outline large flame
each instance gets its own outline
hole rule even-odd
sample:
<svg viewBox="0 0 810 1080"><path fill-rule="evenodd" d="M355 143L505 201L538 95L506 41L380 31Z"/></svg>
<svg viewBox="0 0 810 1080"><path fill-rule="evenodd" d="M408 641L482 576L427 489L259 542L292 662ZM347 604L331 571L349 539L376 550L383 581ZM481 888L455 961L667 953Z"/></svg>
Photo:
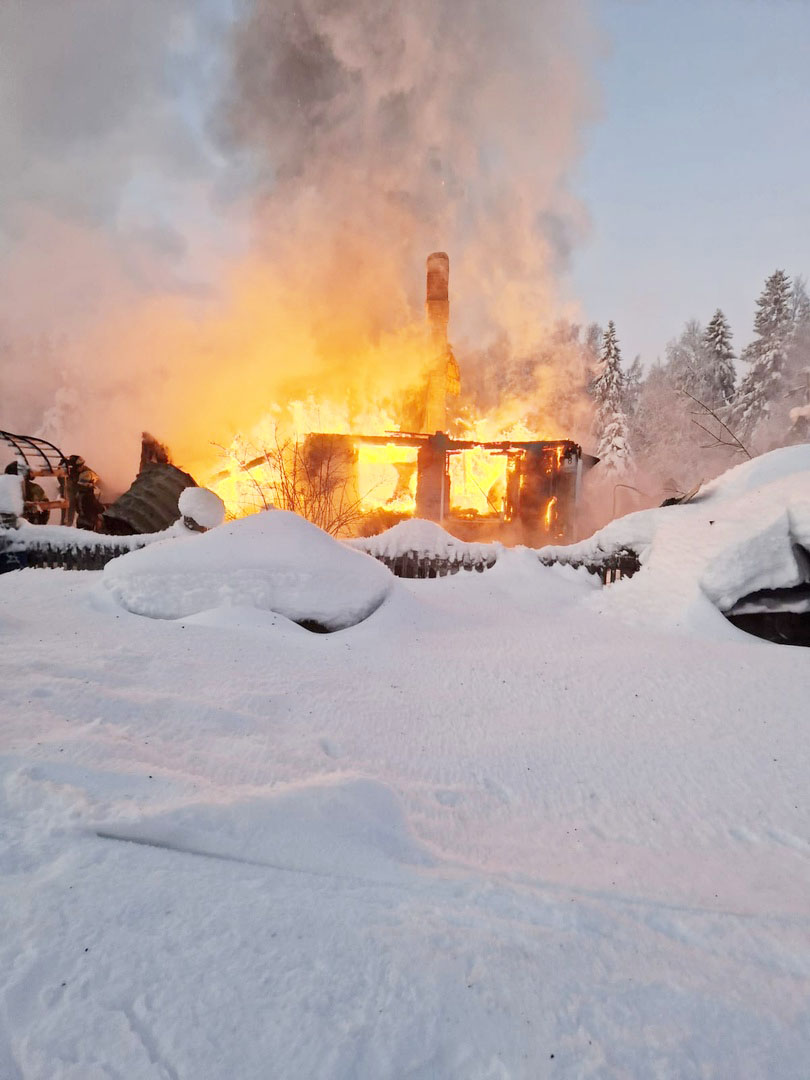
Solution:
<svg viewBox="0 0 810 1080"><path fill-rule="evenodd" d="M418 415L418 403L425 390L419 384L403 390L399 384L402 374L401 341L389 353L379 352L376 375L380 400L331 399L328 386L320 397L315 386L307 398L269 406L265 415L247 434L241 433L221 450L220 461L206 472L202 480L222 497L231 516L243 516L274 504L289 476L284 475L300 465L309 437L323 434L347 437L352 456L351 494L346 496L357 503L357 518L380 511L400 517L415 514L418 446L398 442L398 435L408 436L419 430L407 424L409 406ZM509 454L503 450L478 446L449 453L450 502L447 513L467 518L496 517L504 514ZM468 407L450 423L451 435L469 442L524 441L564 437L551 420L544 420L537 402L510 401L488 414L476 414ZM407 356L407 370L424 368L425 354L418 351ZM364 441L363 436L390 437L390 442ZM394 373L388 392L384 388L384 372Z"/></svg>
<svg viewBox="0 0 810 1080"><path fill-rule="evenodd" d="M506 387L470 355L498 348L519 368L567 312L559 275L586 220L568 182L592 104L590 71L597 47L588 0L514 0L466 5L440 0L381 5L375 0L242 0L235 4L112 4L98 20L90 2L0 4L0 38L10 43L0 70L0 89L27 106L4 115L7 195L0 206L0 350L6 362L0 408L2 426L40 434L93 463L111 497L128 487L137 466L140 431L152 430L171 446L175 460L203 483L222 470L214 443L265 445L279 424L284 437L316 431L374 433L419 427L409 408L411 396L424 386L421 261L432 248L445 248L453 257L454 327L462 376L490 401ZM363 505L407 502L412 485L403 449L357 448ZM503 458L482 454L450 462L460 508L484 512L497 498ZM227 497L235 513L250 500L236 494L241 484L261 503L260 485L238 468ZM532 411L509 408L505 427L524 417L533 435L559 435ZM470 437L504 433L504 425L466 414ZM310 421L289 414L294 401L318 404Z"/></svg>

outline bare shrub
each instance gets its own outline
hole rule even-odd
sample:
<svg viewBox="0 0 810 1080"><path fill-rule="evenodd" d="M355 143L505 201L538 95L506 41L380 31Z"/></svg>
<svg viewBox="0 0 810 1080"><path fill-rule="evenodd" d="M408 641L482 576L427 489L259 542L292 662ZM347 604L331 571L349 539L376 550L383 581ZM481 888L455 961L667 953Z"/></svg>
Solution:
<svg viewBox="0 0 810 1080"><path fill-rule="evenodd" d="M357 455L349 437L311 435L302 440L297 437L282 439L276 429L272 443L260 446L249 444L227 448L219 447L228 461L237 466L247 489L240 508L248 512L276 508L295 512L334 536L354 532L364 515L362 496L357 491L354 467Z"/></svg>

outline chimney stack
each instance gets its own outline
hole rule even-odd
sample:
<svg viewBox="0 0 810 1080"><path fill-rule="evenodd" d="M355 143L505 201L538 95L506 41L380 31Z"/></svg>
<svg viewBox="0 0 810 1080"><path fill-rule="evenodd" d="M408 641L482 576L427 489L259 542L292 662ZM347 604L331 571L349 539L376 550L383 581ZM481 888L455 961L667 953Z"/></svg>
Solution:
<svg viewBox="0 0 810 1080"><path fill-rule="evenodd" d="M443 252L434 252L427 257L426 302L426 312L430 336L431 362L428 379L424 426L424 430L430 434L447 431L447 403L448 393L458 394L458 370L448 343L449 303L449 256Z"/></svg>
<svg viewBox="0 0 810 1080"><path fill-rule="evenodd" d="M449 256L443 252L435 252L427 257L426 302L426 312L431 334L431 339L437 354L443 354L447 347L447 329L449 321Z"/></svg>

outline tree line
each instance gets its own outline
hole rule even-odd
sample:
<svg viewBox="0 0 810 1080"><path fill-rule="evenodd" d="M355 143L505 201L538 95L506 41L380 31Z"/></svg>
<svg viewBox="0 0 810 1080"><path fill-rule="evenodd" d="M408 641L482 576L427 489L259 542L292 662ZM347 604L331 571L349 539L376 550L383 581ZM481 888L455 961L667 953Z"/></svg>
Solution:
<svg viewBox="0 0 810 1080"><path fill-rule="evenodd" d="M686 323L680 335L666 346L665 359L644 370L638 357L629 366L623 363L617 329L612 321L600 336L599 350L587 388L593 409L592 437L601 476L616 483L634 476L674 496L715 475L737 461L792 443L810 441L810 299L803 279L778 270L768 277L756 305L753 340L736 356L730 324L718 308L704 328L696 319ZM586 336L593 354L594 328Z"/></svg>

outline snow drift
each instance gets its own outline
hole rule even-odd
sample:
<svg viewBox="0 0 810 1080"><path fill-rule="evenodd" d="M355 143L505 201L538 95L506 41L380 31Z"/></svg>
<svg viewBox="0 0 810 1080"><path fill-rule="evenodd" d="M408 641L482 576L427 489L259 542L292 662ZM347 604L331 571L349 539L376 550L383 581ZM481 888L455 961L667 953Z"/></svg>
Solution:
<svg viewBox="0 0 810 1080"><path fill-rule="evenodd" d="M104 569L103 584L118 604L134 614L161 619L178 619L219 608L245 607L278 613L300 624L333 631L356 624L374 612L387 596L395 580L387 569L370 557L348 548L292 512L273 510L224 525L200 536L176 537L114 560Z"/></svg>
<svg viewBox="0 0 810 1080"><path fill-rule="evenodd" d="M736 467L710 483L690 503L641 511L614 521L585 541L568 547L542 549L543 553L561 561L597 562L626 548L638 553L642 566L641 572L620 586L606 603L638 616L647 610L694 628L704 623L708 601L723 613L729 612L740 598L761 590L794 588L809 579L806 551L810 550L810 444L775 450Z"/></svg>
<svg viewBox="0 0 810 1080"><path fill-rule="evenodd" d="M99 824L94 831L103 839L124 841L188 854L228 860L238 863L312 873L362 877L366 880L385 880L398 877L400 866L431 866L436 860L413 839L397 796L388 785L360 777L318 778L289 786L270 797L225 805L195 804L131 823L117 821Z"/></svg>

